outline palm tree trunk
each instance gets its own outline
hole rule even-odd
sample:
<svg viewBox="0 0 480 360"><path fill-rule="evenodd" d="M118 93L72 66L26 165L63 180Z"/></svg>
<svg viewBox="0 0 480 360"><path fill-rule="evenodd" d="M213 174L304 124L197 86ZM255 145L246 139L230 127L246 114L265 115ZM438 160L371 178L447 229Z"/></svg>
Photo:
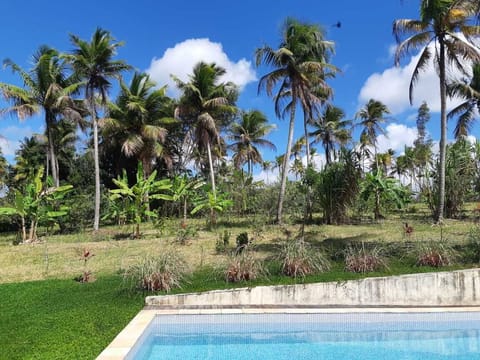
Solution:
<svg viewBox="0 0 480 360"><path fill-rule="evenodd" d="M53 115L48 114L46 115L47 119L47 133L48 159L50 163L52 177L54 186L59 188L59 175L58 164L56 160L54 145L54 141L52 131ZM47 174L48 177L48 171Z"/></svg>
<svg viewBox="0 0 480 360"><path fill-rule="evenodd" d="M209 164L210 174L212 189L214 200L216 200L216 191L215 180L213 164L212 158L211 151L210 141L207 141L207 152ZM215 224L216 221L215 216L215 212L213 208L210 210L211 220L211 224Z"/></svg>
<svg viewBox="0 0 480 360"><path fill-rule="evenodd" d="M440 92L441 108L441 124L440 151L439 197L436 218L436 223L442 223L443 221L444 206L445 200L445 189L446 145L447 122L446 115L446 85L445 50L444 39L439 39L440 46L439 63Z"/></svg>
<svg viewBox="0 0 480 360"><path fill-rule="evenodd" d="M288 163L290 156L291 152L291 148L293 141L294 132L295 116L295 106L292 106L290 114L289 132L288 137L286 153L284 157L281 172L281 183L278 201L276 223L280 225L283 223L282 218L283 208L283 204L285 196L287 175L288 171ZM296 99L296 95L294 91L292 91L292 99Z"/></svg>
<svg viewBox="0 0 480 360"><path fill-rule="evenodd" d="M310 146L308 138L308 131L307 126L308 118L307 114L304 114L304 130L305 142L306 156L306 160L307 168L309 168L311 163L310 152Z"/></svg>
<svg viewBox="0 0 480 360"><path fill-rule="evenodd" d="M215 199L216 199L216 191L215 180L213 164L211 150L210 142L208 140L207 142L207 152L209 165L210 177L212 187L212 191Z"/></svg>
<svg viewBox="0 0 480 360"><path fill-rule="evenodd" d="M25 243L27 239L26 228L25 217L23 216L21 216L21 220L22 234L22 242Z"/></svg>
<svg viewBox="0 0 480 360"><path fill-rule="evenodd" d="M100 176L98 140L98 122L96 112L95 102L93 89L90 90L89 102L93 128L94 155L95 186L94 215L94 220L93 231L99 231L100 211Z"/></svg>
<svg viewBox="0 0 480 360"><path fill-rule="evenodd" d="M183 206L183 224L186 225L187 219L187 196L184 197Z"/></svg>

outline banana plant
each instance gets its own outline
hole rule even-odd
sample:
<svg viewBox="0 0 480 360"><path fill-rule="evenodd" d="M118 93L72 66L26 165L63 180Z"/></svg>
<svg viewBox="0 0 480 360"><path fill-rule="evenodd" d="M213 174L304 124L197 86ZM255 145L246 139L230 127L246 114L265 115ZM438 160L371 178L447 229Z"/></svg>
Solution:
<svg viewBox="0 0 480 360"><path fill-rule="evenodd" d="M214 192L210 190L206 192L206 196L197 198L195 202L195 206L191 213L193 215L202 210L210 210L210 225L216 225L216 214L221 213L233 205L233 201L228 197L228 194L224 193Z"/></svg>
<svg viewBox="0 0 480 360"><path fill-rule="evenodd" d="M403 208L406 202L408 202L409 195L407 189L400 184L396 179L384 176L382 170L378 170L373 173L367 173L363 182L362 187L361 195L366 202L373 194L374 198L374 213L375 221L384 217L380 212L381 202L395 204L398 209Z"/></svg>
<svg viewBox="0 0 480 360"><path fill-rule="evenodd" d="M150 200L158 199L170 201L174 198L165 192L170 190L172 186L169 179L156 180L157 170L153 171L149 177L144 178L143 173L143 166L139 162L136 175L136 183L130 187L125 169L123 171L122 176L112 180L118 189L109 190L110 194L109 199L114 202L118 202L124 209L123 213L126 214L126 221L135 224L134 237L141 238L140 225L145 218L154 218L159 217L157 213L150 210Z"/></svg>
<svg viewBox="0 0 480 360"><path fill-rule="evenodd" d="M182 226L186 226L187 216L188 202L196 193L198 189L205 185L204 181L200 179L190 179L185 175L183 176L177 176L173 179L171 191L172 195L172 199L175 203L181 201L183 204L183 215Z"/></svg>
<svg viewBox="0 0 480 360"><path fill-rule="evenodd" d="M26 243L38 241L37 231L39 223L46 222L51 223L60 217L68 214L69 207L59 204L66 194L72 189L72 185L65 185L57 187L53 187L53 182L50 176L44 184L42 181L44 171L43 166L36 171L31 179L26 184L23 191L15 190L15 203L11 206L0 208L0 215L13 216L20 216L20 229L22 236L22 242ZM28 230L27 236L27 223L30 223Z"/></svg>

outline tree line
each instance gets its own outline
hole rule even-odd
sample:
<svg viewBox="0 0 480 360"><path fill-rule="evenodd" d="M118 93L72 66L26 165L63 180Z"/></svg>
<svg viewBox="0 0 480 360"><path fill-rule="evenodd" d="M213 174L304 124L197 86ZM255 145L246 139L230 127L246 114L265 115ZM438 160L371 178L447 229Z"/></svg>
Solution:
<svg viewBox="0 0 480 360"><path fill-rule="evenodd" d="M46 46L40 47L33 57L33 68L25 70L8 58L3 63L21 78L23 87L0 82L0 91L9 104L2 112L25 119L37 114L44 115L45 133L25 139L16 153L15 164L9 168L4 158L0 158L0 174L11 199L37 176L39 167L45 168L45 180L51 175L53 188L58 188L63 183L73 184L86 199L93 195L93 229L98 230L101 218L102 188L114 189L122 177L131 185L149 179L151 175L190 182L201 180L207 182L211 217L216 203L230 198L245 212L249 206L244 202L253 201L251 188L272 188L277 193L274 220L281 225L289 186L301 193L304 219L312 218L314 210L322 212L324 221L336 223L346 221L352 206L371 202L375 218L381 218L382 202L390 198L399 206L409 199L408 190L427 202L436 221L441 222L445 216L456 216L468 194L473 194L477 181L476 145L466 141L480 103L479 74L480 55L474 39L480 34L478 2L465 0L434 1L422 0L420 4L420 19L401 19L394 22L393 31L398 44L395 55L396 66L407 55L420 50L420 56L412 74L409 92L412 103L416 85L426 67L433 62L438 74L441 104L440 125L441 132L438 156L432 149L433 143L426 132L429 111L426 102L420 107L417 119L418 138L397 157L391 149L382 154L378 148L378 136L385 133L383 125L390 120L388 106L372 98L350 119L333 103L333 91L328 82L341 71L331 63L334 54L334 43L328 40L321 26L289 18L284 21L278 46L263 45L255 51L255 63L271 69L259 79L258 89L272 98L276 117L290 120L285 152L273 162L263 161L261 148L277 149L267 137L274 126L260 109L242 110L237 107L238 89L234 83L219 81L226 70L213 63L198 62L186 82L173 76L180 93L179 99L168 97L166 87L158 87L146 73L132 72L133 66L115 57L122 44L104 29L97 29L88 41L70 34L73 51L64 53ZM255 164L267 169L279 168L279 182L274 185L255 183L252 177ZM447 117L457 119L455 144L447 145ZM80 154L75 147L78 129L88 134L87 150ZM465 101L447 114L446 102L447 96L461 96ZM320 170L314 164L317 143L323 147L326 162ZM300 112L303 119L303 135L295 141L294 130ZM454 180L465 182L463 198L449 187ZM447 76L454 67L465 74L465 79L454 79ZM118 82L119 93L112 102L109 97L114 82ZM160 202L152 205L168 213L169 206ZM355 142L352 137L354 128L360 128L360 138ZM288 174L292 172L298 181L289 182ZM130 83L123 81L126 73L131 73ZM141 167L142 179L137 177ZM227 190L244 189L234 193Z"/></svg>

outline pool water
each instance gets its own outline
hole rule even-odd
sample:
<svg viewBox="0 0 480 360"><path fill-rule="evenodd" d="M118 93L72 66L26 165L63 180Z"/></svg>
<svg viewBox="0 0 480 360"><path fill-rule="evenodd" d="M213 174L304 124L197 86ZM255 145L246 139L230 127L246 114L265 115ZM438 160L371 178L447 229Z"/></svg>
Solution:
<svg viewBox="0 0 480 360"><path fill-rule="evenodd" d="M416 313L410 314L373 313L371 314L242 314L157 316L129 355L128 359L152 360L157 359L179 359L183 360L198 359L210 359L249 360L254 359L279 360L318 359L327 360L358 359L393 360L412 359L433 360L446 359L467 360L480 359L480 313Z"/></svg>

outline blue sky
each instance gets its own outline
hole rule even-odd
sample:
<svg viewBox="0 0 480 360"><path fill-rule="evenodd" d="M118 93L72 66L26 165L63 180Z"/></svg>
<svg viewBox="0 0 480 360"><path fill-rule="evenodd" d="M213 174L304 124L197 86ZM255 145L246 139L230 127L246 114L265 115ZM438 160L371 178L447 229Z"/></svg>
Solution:
<svg viewBox="0 0 480 360"><path fill-rule="evenodd" d="M426 99L433 113L428 129L433 139L438 139L439 104L436 75L431 70L423 76L415 93L415 103L412 108L408 103L408 84L414 59L405 59L400 68L394 68L392 54L395 43L392 33L392 20L402 18L418 18L419 0L368 0L360 2L351 0L322 1L316 0L246 0L233 2L180 0L172 1L138 0L97 1L87 0L72 2L55 0L43 1L29 0L25 1L5 0L2 4L0 42L0 59L9 58L27 70L30 66L31 56L43 43L68 53L72 48L68 37L72 33L88 40L96 27L101 27L111 32L116 39L124 41L125 45L119 51L118 58L123 59L139 70L150 72L161 86L169 82L171 73L185 79L194 63L202 59L216 62L227 69L227 79L237 82L243 88L238 104L242 109L258 109L264 112L272 123L277 123L277 129L269 138L277 145L278 153L264 152L265 159L271 159L285 151L287 121L275 119L272 101L263 94L257 95L257 80L270 69L255 67L253 56L255 49L265 44L276 48L279 44L281 24L287 16L324 26L328 38L336 43L336 53L331 62L343 71L330 83L334 90L334 104L344 109L348 118L352 118L358 109L371 98L382 100L392 111L392 119L387 128L388 138L379 138L381 149L394 148L399 154L405 144L410 145L415 137L415 116L420 103ZM3 117L0 121L0 146L8 160L12 161L14 151L23 137L43 130L41 117L19 121L15 118ZM18 78L8 70L0 70L0 81L21 85ZM294 138L302 135L300 116ZM343 25L339 28L333 27L339 20ZM7 106L0 101L1 108ZM111 99L117 94L112 91Z"/></svg>

